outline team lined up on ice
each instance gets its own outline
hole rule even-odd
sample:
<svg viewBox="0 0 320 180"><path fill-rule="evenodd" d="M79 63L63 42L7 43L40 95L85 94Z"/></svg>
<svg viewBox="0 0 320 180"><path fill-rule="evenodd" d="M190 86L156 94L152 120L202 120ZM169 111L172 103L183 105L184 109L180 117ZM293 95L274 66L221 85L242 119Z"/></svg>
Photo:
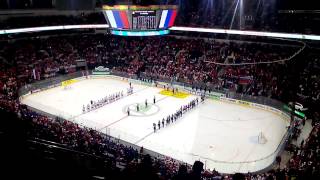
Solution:
<svg viewBox="0 0 320 180"><path fill-rule="evenodd" d="M159 120L158 123L158 130L160 130L162 123L162 128L169 125L174 122L178 119L182 117L183 115L184 114L193 109L199 104L199 98L197 98L191 101L186 105L180 107L176 112L171 115L167 116L167 117L162 119L162 121ZM157 124L155 123L153 123L153 128L155 133L157 130ZM205 101L204 100L204 96L201 96L201 102Z"/></svg>
<svg viewBox="0 0 320 180"><path fill-rule="evenodd" d="M119 92L112 94L101 99L96 101L91 100L90 103L87 104L87 106L83 105L82 113L87 113L91 111L101 107L107 104L109 104L118 100L124 97L124 95L123 91L119 91ZM133 88L130 82L130 86L127 90L127 96L131 95L133 92Z"/></svg>

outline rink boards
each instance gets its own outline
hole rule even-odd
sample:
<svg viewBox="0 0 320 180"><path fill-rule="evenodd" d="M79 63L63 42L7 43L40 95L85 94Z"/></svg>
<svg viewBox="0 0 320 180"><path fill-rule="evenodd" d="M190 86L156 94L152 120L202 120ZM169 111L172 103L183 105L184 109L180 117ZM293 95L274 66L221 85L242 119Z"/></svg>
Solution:
<svg viewBox="0 0 320 180"><path fill-rule="evenodd" d="M263 105L227 98L222 94L208 94L209 98L198 108L188 113L176 123L163 129L152 135L152 123L156 122L164 116L170 114L193 98L198 95L191 95L185 99L176 98L160 94L161 86L156 88L154 84L110 75L111 76L92 76L88 79L84 78L77 78L78 82L71 84L72 88L64 91L60 84L52 85L49 89L34 91L23 96L20 101L27 105L45 112L70 119L74 122L97 130L128 142L191 164L196 160L200 160L204 162L207 168L214 169L224 173L243 172L254 172L266 168L273 162L283 138L286 134L286 127L289 123L289 117L277 109ZM112 91L125 90L130 81L136 89L135 94L120 101L84 115L79 112L83 104L93 97L88 91L94 92L98 96L106 93L101 90L106 89ZM151 99L154 95L161 101L150 111L148 116L141 116L125 117L124 109L131 104L143 102L145 97ZM265 131L268 142L262 145L255 143L255 135L261 131ZM179 91L192 94L198 94L189 88L181 86L175 86ZM162 85L169 85L166 83L158 83ZM62 112L65 108L68 113Z"/></svg>

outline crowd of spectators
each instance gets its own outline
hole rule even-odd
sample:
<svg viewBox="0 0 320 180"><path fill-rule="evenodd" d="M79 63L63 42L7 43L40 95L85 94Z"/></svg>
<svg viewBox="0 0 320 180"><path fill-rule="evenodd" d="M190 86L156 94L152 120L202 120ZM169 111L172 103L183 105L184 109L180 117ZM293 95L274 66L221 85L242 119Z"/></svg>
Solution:
<svg viewBox="0 0 320 180"><path fill-rule="evenodd" d="M312 34L320 34L320 29L313 25L319 23L319 16L316 10L314 10L314 3L303 3L294 7L290 7L293 3L283 3L289 5L287 6L278 6L276 2L268 0L254 1L245 1L241 2L236 0L224 1L226 0L216 0L215 2L207 1L194 1L194 4L185 3L180 6L178 17L175 24L179 26L205 27L210 28L234 29L249 30L264 31L293 33ZM308 8L304 9L304 5L309 6Z"/></svg>
<svg viewBox="0 0 320 180"><path fill-rule="evenodd" d="M36 113L19 104L18 97L18 88L26 84L67 73L71 73L77 70L77 60L85 59L89 68L102 65L119 72L156 79L168 79L188 83L199 88L203 88L233 91L254 96L265 96L288 102L292 92L302 100L307 101L310 111L308 115L312 120L313 129L309 138L303 142L301 146L292 149L293 157L285 169L273 170L267 173L244 175L249 179L283 179L290 177L316 179L319 175L319 155L320 151L319 132L319 114L316 109L319 104L319 73L320 62L315 55L307 55L302 60L299 56L295 61L301 61L302 67L292 68L300 64L288 62L268 64L239 66L230 66L218 65L214 63L233 63L233 64L271 61L288 57L300 48L296 46L281 46L268 44L220 41L216 41L205 39L197 39L170 37L126 38L103 35L93 35L87 34L44 38L26 39L0 43L3 50L0 53L0 108L17 113L20 118L30 123L31 127L28 132L31 137L43 138L66 145L73 149L99 155L111 155L115 160L127 164L120 176L139 177L142 169L147 169L149 173L143 174L151 179L197 179L201 178L206 179L222 178L227 179L233 177L210 170L202 171L201 162L196 162L192 170L190 166L166 157L156 158L144 157L136 150L120 143L94 130L82 127L72 122L48 117ZM295 73L298 78L295 82L290 82L292 78L290 73ZM292 89L288 89L287 84L293 84ZM296 93L293 89L297 89Z"/></svg>
<svg viewBox="0 0 320 180"><path fill-rule="evenodd" d="M219 12L223 10L216 9L218 10L210 13L206 13L207 12L203 9L188 12L184 15L180 16L175 24L177 26L205 27L208 28L237 29L246 30L264 31L279 32L291 33L310 34L320 34L320 29L312 24L320 22L319 21L318 15L315 13L276 13L268 15L258 16L253 14L249 15L243 17L242 21L242 25L240 27L238 15L236 16L234 21L232 21L232 14L227 14L225 12L234 13L229 11Z"/></svg>
<svg viewBox="0 0 320 180"><path fill-rule="evenodd" d="M19 115L22 119L32 122L32 127L29 133L31 137L36 137L41 138L45 137L47 140L57 142L68 146L73 149L98 155L103 155L108 154L113 156L117 161L126 163L131 161L138 156L138 151L124 145L117 143L106 136L92 129L87 128L74 123L69 121L59 119L55 119L33 112L22 106L20 106L19 111Z"/></svg>

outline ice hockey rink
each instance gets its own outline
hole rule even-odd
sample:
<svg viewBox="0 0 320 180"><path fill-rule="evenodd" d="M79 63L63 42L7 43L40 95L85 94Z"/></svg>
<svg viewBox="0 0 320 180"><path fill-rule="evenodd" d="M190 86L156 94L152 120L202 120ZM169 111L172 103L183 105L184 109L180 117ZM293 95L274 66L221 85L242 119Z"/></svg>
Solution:
<svg viewBox="0 0 320 180"><path fill-rule="evenodd" d="M154 134L153 129L153 124L178 110L180 106L185 105L197 96L191 95L184 99L158 94L162 89L133 83L133 94L88 113L82 114L82 107L92 100L96 100L119 91L126 93L129 86L128 82L112 78L94 78L90 79L84 79L71 85L69 89L65 89L61 86L28 95L20 99L22 103L42 111L65 118L76 123L89 127L123 140L184 162L191 164L196 160L200 160L205 163L206 168L213 169L223 173L246 172L254 172L268 167L273 161L276 156L275 152L285 134L288 123L277 114L267 111L215 100L207 99L194 109L188 112L175 122L166 127L159 130ZM146 98L151 104L155 95L157 101L147 112L132 112L129 117L125 111L129 108L134 108L137 103L144 103ZM258 143L258 136L261 131L267 140L264 144Z"/></svg>

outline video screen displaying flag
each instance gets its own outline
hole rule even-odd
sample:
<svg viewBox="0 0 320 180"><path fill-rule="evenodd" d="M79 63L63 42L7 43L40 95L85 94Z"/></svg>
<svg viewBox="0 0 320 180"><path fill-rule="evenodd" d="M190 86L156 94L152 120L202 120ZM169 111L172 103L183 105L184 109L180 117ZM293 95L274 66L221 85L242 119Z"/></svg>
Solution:
<svg viewBox="0 0 320 180"><path fill-rule="evenodd" d="M105 11L107 18L111 27L113 28L126 29L130 29L130 27L128 19L127 12L123 10L108 10L106 11Z"/></svg>
<svg viewBox="0 0 320 180"><path fill-rule="evenodd" d="M175 10L163 10L161 16L160 25L159 23L159 28L161 29L165 28L166 29L173 26L174 24L175 19L177 14L177 11Z"/></svg>

